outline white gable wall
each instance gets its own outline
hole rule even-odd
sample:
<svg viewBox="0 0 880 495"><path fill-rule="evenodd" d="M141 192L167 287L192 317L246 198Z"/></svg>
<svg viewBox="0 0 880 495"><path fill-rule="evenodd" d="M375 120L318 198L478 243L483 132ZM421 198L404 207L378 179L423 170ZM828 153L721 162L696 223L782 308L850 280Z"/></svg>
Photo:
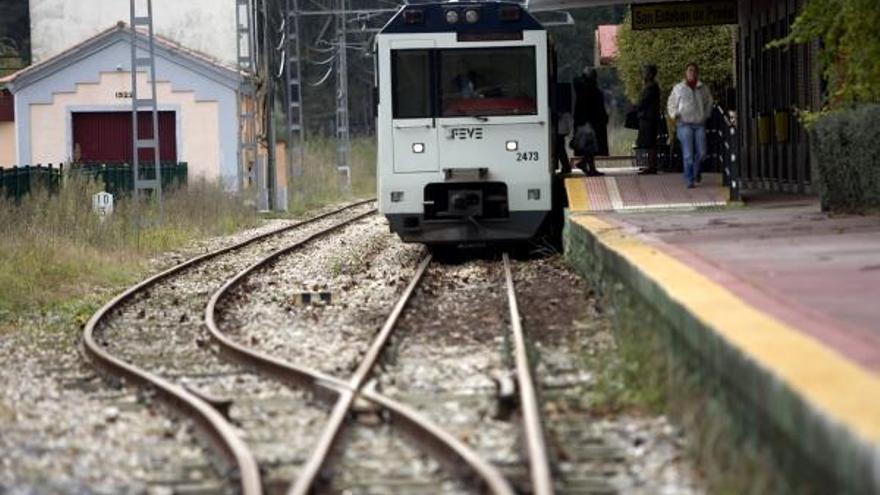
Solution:
<svg viewBox="0 0 880 495"><path fill-rule="evenodd" d="M16 127L16 161L20 164L53 163L70 160L72 152L70 114L77 111L130 111L131 99L116 99L115 92L130 90L130 47L128 34L120 33L108 37L105 42L68 57L60 69L33 77L25 85L11 86L15 95ZM211 72L197 72L192 62L178 56L166 58L157 52L156 62L159 109L176 111L178 126L178 159L190 163L190 175L221 179L228 184L236 184L237 170L236 84ZM146 84L148 75L142 74L139 82ZM147 87L138 89L144 95Z"/></svg>
<svg viewBox="0 0 880 495"><path fill-rule="evenodd" d="M33 62L38 63L94 36L119 21L129 22L129 0L30 0L31 38ZM236 65L235 0L152 0L155 32L189 48L204 53L229 64ZM146 0L137 0L138 5L146 5Z"/></svg>

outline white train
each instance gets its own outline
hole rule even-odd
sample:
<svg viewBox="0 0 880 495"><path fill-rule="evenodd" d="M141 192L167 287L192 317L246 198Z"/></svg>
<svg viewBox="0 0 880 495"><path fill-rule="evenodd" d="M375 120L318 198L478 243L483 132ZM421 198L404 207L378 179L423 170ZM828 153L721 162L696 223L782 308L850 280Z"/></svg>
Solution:
<svg viewBox="0 0 880 495"><path fill-rule="evenodd" d="M555 88L555 57L545 29L519 4L496 2L455 2L408 5L395 15L376 37L378 165L379 210L387 217L393 230L406 242L421 242L429 245L518 241L532 239L550 213L553 201L555 123L551 111L552 92Z"/></svg>

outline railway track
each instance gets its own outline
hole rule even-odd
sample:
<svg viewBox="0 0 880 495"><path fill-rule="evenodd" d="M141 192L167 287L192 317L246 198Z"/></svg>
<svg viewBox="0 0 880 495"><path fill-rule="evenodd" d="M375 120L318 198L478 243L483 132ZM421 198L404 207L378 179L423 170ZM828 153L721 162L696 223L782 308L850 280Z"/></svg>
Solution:
<svg viewBox="0 0 880 495"><path fill-rule="evenodd" d="M334 448L339 446L345 429L357 429L349 420L356 412L358 399L382 408L395 423L401 423L410 436L444 454L444 464L461 468L481 489L495 493L513 493L513 488L499 469L493 466L465 444L413 408L382 394L368 384L377 384L374 371L381 358L401 316L430 263L430 256L423 259L382 327L349 377L332 376L317 369L322 363L301 363L285 361L235 340L237 332L234 324L223 324L224 317L218 317L218 304L225 300L235 301L237 292L259 270L268 270L287 251L279 251L239 273L214 294L206 310L206 321L213 337L227 355L261 369L283 381L309 387L317 394L336 393L336 401L319 441L288 492L292 494L320 491L341 492L369 488L371 492L377 491L377 485L389 484L389 480L374 476L371 483L351 478L335 486L332 477L326 474L326 465L330 463ZM509 263L505 254L504 266L511 331L522 404L522 427L526 441L530 491L537 493L553 493L548 456L540 424L537 395L528 361L527 350L516 303ZM399 478L387 487L387 492L440 490L439 486L429 484L438 480L425 479L402 482ZM355 432L355 440L348 439L343 451L357 450L358 436ZM458 488L470 491L474 486L464 485ZM352 459L356 464L364 459Z"/></svg>
<svg viewBox="0 0 880 495"><path fill-rule="evenodd" d="M207 491L233 485L246 494L260 494L264 484L253 454L240 438L237 429L223 414L230 398L259 391L288 403L298 405L297 411L305 413L302 397L246 369L218 360L206 344L201 318L208 295L232 273L282 246L329 232L374 212L369 200L335 210L197 257L157 274L123 292L97 311L86 324L83 335L83 349L86 356L94 365L115 379L146 388L149 396L154 396L191 420L197 429L220 455L221 466L209 469L216 459L207 456L200 467L199 488ZM158 482L165 487L173 489L188 477L182 474ZM247 424L249 418L242 418L241 423Z"/></svg>
<svg viewBox="0 0 880 495"><path fill-rule="evenodd" d="M206 466L202 486L207 493L223 485L246 494L273 493L303 494L313 492L425 493L429 492L554 493L550 451L547 447L528 343L521 322L509 259L505 253L501 263L491 263L483 277L473 278L479 291L491 286L496 297L484 313L493 315L487 354L496 356L487 369L481 369L477 387L446 384L429 391L402 385L409 370L399 365L408 335L418 318L411 315L429 305L434 288L417 291L429 268L441 275L447 268L433 264L429 255L421 260L378 332L368 340L363 333L341 343L363 342L333 365L329 356L260 342L259 332L244 332L249 315L235 315L236 308L260 290L259 277L275 278L289 258L318 247L314 241L366 217L374 211L362 203L195 259L159 274L126 291L97 312L87 325L83 340L87 355L98 367L143 387L190 418L225 462L211 474ZM478 414L449 420L449 404L462 411L474 407ZM381 460L369 459L378 441L382 443ZM278 332L281 327L266 328L262 332ZM413 310L413 299L423 301Z"/></svg>

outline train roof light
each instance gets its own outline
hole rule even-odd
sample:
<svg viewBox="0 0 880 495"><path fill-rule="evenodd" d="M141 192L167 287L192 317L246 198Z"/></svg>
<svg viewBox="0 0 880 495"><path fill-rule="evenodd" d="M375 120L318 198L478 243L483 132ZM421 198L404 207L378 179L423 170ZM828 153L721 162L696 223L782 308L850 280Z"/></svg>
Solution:
<svg viewBox="0 0 880 495"><path fill-rule="evenodd" d="M520 8L517 6L503 6L499 8L499 18L503 21L512 22L520 20L521 12Z"/></svg>
<svg viewBox="0 0 880 495"><path fill-rule="evenodd" d="M478 10L472 9L468 9L465 13L465 19L468 23L472 24L476 23L479 19L479 14Z"/></svg>
<svg viewBox="0 0 880 495"><path fill-rule="evenodd" d="M446 21L451 24L453 24L457 23L459 19L459 15L457 11L455 10L447 10L445 14Z"/></svg>
<svg viewBox="0 0 880 495"><path fill-rule="evenodd" d="M419 9L408 9L404 11L404 20L406 24L424 24L424 14L423 10Z"/></svg>

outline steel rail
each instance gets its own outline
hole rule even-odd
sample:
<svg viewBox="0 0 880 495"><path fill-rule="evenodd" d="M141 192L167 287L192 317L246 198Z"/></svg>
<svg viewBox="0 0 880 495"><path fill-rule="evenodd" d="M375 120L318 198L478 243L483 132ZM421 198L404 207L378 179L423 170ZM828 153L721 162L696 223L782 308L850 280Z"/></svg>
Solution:
<svg viewBox="0 0 880 495"><path fill-rule="evenodd" d="M532 486L532 493L539 495L549 495L554 493L549 459L540 418L539 403L528 358L528 352L517 302L508 254L504 252L503 257L504 271L509 308L511 328L514 342L517 382L523 418L523 426L526 440Z"/></svg>
<svg viewBox="0 0 880 495"><path fill-rule="evenodd" d="M309 387L317 391L339 391L348 388L344 382L321 372L298 366L272 356L261 353L236 342L220 331L216 316L217 306L221 298L253 272L271 263L280 257L304 246L310 242L369 215L376 214L374 209L363 214L333 225L328 228L305 237L296 242L280 248L240 271L228 280L211 295L204 312L204 320L211 337L219 346L221 353L243 364L256 367L285 383Z"/></svg>
<svg viewBox="0 0 880 495"><path fill-rule="evenodd" d="M390 314L348 383L348 388L341 392L325 428L322 433L315 448L297 479L288 491L288 495L306 495L311 488L322 466L325 462L340 432L354 400L376 362L399 317L431 261L431 255L427 255L419 265L412 279L398 300Z"/></svg>
<svg viewBox="0 0 880 495"><path fill-rule="evenodd" d="M273 376L281 381L311 388L317 394L333 393L337 396L331 415L319 441L297 481L291 485L289 493L306 493L310 490L336 439L354 399L359 396L381 407L390 413L392 420L404 426L415 436L458 461L463 461L482 481L491 492L501 495L513 495L513 490L498 469L483 459L464 443L429 420L414 409L364 386L373 364L366 364L368 360L376 361L384 344L430 261L430 255L423 260L413 278L390 314L353 378L347 381L333 377L319 371L293 364L240 344L220 332L216 317L216 308L221 298L233 287L238 284L249 274L306 243L310 239L305 239L296 245L287 246L252 265L229 280L213 294L205 311L205 323L212 337L224 354Z"/></svg>
<svg viewBox="0 0 880 495"><path fill-rule="evenodd" d="M97 326L117 308L140 292L177 273L197 264L285 232L320 220L375 200L371 199L354 203L338 209L258 235L235 244L198 256L160 272L131 287L112 299L94 313L84 327L82 338L83 353L92 364L104 372L116 376L121 376L133 383L143 387L152 387L166 403L185 415L194 419L201 432L207 436L229 464L236 470L235 477L239 478L241 493L245 495L258 495L262 493L261 479L256 462L252 454L227 420L203 400L176 384L124 361L104 350L95 337Z"/></svg>

